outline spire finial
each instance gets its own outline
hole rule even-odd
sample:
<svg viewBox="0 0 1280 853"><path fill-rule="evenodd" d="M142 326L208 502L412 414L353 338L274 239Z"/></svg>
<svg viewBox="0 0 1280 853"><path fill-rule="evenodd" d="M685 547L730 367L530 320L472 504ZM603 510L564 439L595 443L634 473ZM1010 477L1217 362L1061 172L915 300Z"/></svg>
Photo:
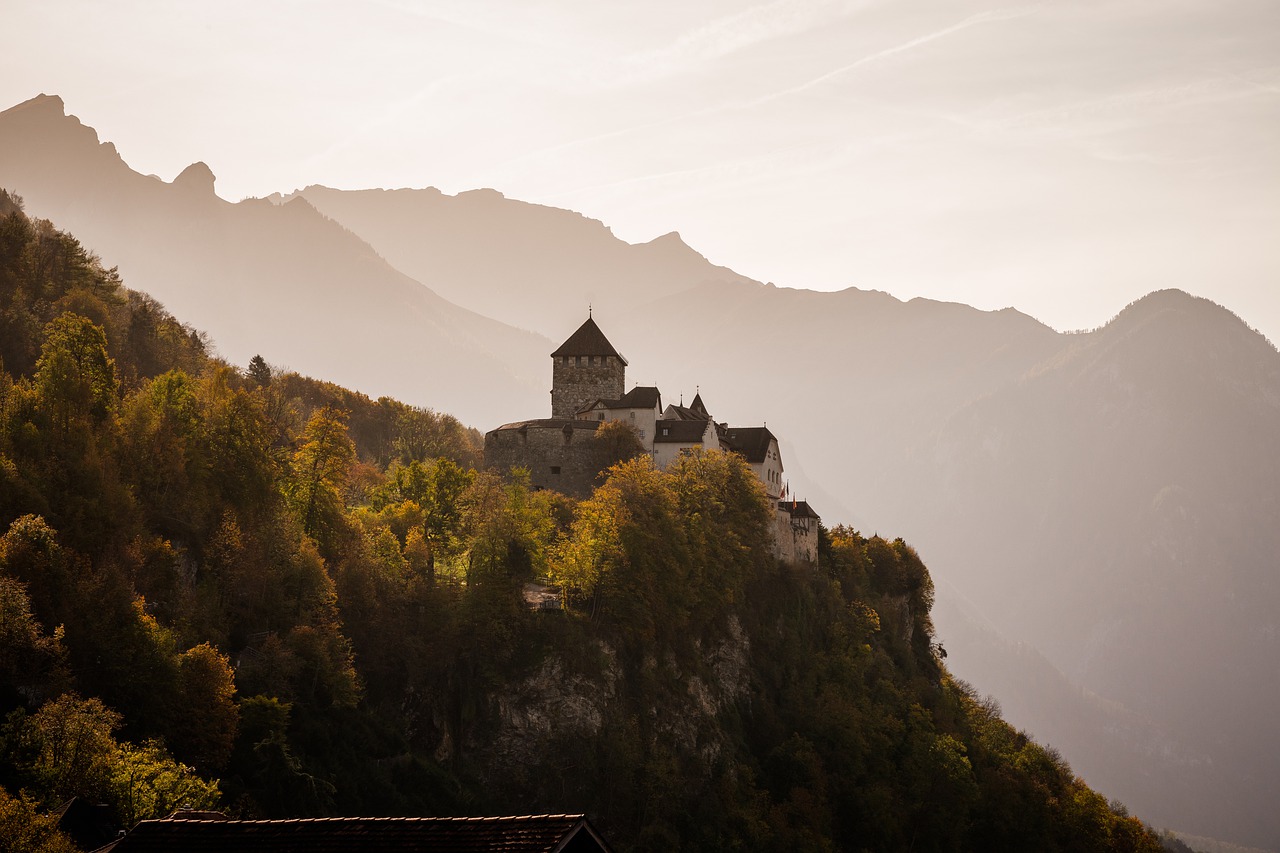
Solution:
<svg viewBox="0 0 1280 853"><path fill-rule="evenodd" d="M592 305L593 304L589 303L589 319L592 319Z"/></svg>

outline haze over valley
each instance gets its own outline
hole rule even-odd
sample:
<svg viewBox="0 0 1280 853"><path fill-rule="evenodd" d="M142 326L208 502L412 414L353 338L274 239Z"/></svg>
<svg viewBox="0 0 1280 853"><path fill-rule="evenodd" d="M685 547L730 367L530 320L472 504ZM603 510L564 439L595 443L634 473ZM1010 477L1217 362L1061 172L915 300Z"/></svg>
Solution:
<svg viewBox="0 0 1280 853"><path fill-rule="evenodd" d="M855 289L826 293L766 285L711 263L674 233L640 245L622 242L604 224L565 210L508 199L491 189L448 195L434 189L341 191L320 187L230 204L217 196L211 167L196 162L171 183L139 174L51 96L41 96L0 113L0 184L23 196L29 212L70 228L130 282L208 331L219 353L242 366L255 353L300 372L449 412L481 430L546 409L547 356L593 305L596 319L631 362L630 383L655 384L688 400L700 390L714 416L767 425L784 440L791 490L816 504L826 520L905 537L919 548L939 584L937 619L953 671L1004 702L1012 720L1059 748L1089 782L1157 824L1242 843L1276 846L1280 833L1267 793L1280 788L1280 730L1268 710L1280 696L1276 517L1280 517L1280 355L1264 337L1225 309L1180 291L1156 292L1125 308L1096 332L1064 335L1013 309L997 311Z"/></svg>

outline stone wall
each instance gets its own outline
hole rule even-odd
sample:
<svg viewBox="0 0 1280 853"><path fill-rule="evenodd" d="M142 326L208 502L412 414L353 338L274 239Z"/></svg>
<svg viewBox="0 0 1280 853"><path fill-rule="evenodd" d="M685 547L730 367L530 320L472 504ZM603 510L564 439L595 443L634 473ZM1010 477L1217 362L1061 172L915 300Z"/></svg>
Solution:
<svg viewBox="0 0 1280 853"><path fill-rule="evenodd" d="M774 537L775 541L775 555L778 559L791 564L817 566L817 537L818 521L814 519L799 520L793 518L790 512L779 507L775 513Z"/></svg>
<svg viewBox="0 0 1280 853"><path fill-rule="evenodd" d="M484 460L486 468L496 469L504 475L513 468L524 468L529 470L532 487L549 489L580 498L588 497L596 483L596 478L601 468L601 449L594 438L599 422L553 419L505 426L488 433L485 438Z"/></svg>
<svg viewBox="0 0 1280 853"><path fill-rule="evenodd" d="M581 407L598 399L618 400L625 394L625 364L616 356L563 356L553 359L552 419L571 419Z"/></svg>

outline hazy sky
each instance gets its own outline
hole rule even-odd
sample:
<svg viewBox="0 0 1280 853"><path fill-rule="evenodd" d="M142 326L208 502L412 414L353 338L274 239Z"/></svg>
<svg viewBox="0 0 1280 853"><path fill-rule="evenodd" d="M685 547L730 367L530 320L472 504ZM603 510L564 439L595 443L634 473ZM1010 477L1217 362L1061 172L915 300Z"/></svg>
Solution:
<svg viewBox="0 0 1280 853"><path fill-rule="evenodd" d="M491 186L515 198L570 208L602 220L633 243L675 230L708 258L755 278L793 287L882 289L903 298L921 295L995 308L1013 305L1060 329L1096 326L1148 290L1174 285L1221 302L1280 344L1280 3L1275 0L1062 0L1058 2L695 2L519 2L383 0L379 2L0 0L5 37L0 59L0 107L43 93L58 94L137 170L170 179L195 159L213 167L221 196L234 200L318 183L345 188L435 185L448 192Z"/></svg>

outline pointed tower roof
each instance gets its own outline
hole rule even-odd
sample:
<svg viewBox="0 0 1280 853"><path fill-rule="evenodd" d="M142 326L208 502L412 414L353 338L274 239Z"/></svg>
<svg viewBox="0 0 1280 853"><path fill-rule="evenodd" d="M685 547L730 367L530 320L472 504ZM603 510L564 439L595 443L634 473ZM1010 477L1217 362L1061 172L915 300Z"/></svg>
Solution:
<svg viewBox="0 0 1280 853"><path fill-rule="evenodd" d="M689 407L691 411L704 417L710 417L709 413L700 395L700 389Z"/></svg>
<svg viewBox="0 0 1280 853"><path fill-rule="evenodd" d="M613 356L621 360L623 364L627 364L626 359L616 350L590 316L556 351L551 354L553 358L564 356Z"/></svg>

